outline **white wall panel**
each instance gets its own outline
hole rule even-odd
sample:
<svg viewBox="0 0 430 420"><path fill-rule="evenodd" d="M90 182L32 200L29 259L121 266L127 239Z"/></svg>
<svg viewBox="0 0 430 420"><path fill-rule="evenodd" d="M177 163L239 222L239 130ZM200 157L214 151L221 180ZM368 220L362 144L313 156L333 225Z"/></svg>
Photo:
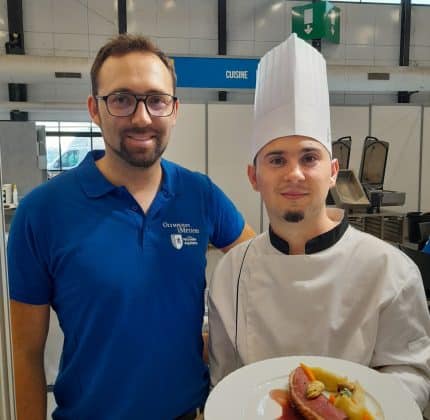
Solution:
<svg viewBox="0 0 430 420"><path fill-rule="evenodd" d="M114 34L110 34L112 35L91 35L88 37L89 47L89 57L95 58L96 55L99 50L110 38L114 36Z"/></svg>
<svg viewBox="0 0 430 420"><path fill-rule="evenodd" d="M256 0L236 0L227 2L227 31L229 40L233 41L254 40L255 36L254 19L255 21L255 4Z"/></svg>
<svg viewBox="0 0 430 420"><path fill-rule="evenodd" d="M52 33L54 30L54 15L53 0L40 0L36 1L32 0L23 0L22 3L23 12L24 30L34 32L43 32ZM7 13L4 18L7 22ZM24 42L27 42L26 38Z"/></svg>
<svg viewBox="0 0 430 420"><path fill-rule="evenodd" d="M410 56L410 61L411 65L422 66L430 66L430 46L411 45Z"/></svg>
<svg viewBox="0 0 430 420"><path fill-rule="evenodd" d="M89 40L87 34L76 34L54 33L54 40L55 56L69 56L84 57L88 57L89 51Z"/></svg>
<svg viewBox="0 0 430 420"><path fill-rule="evenodd" d="M418 46L430 46L430 42L429 29L428 27L430 19L430 7L426 6L419 6L413 5L411 15L411 44Z"/></svg>
<svg viewBox="0 0 430 420"><path fill-rule="evenodd" d="M52 102L57 101L57 95L56 90L55 83L34 83L28 85L27 89L28 97L28 101L35 102L43 102L41 101Z"/></svg>
<svg viewBox="0 0 430 420"><path fill-rule="evenodd" d="M429 212L430 210L430 147L430 107L424 107L423 136L422 164L422 170L421 177L422 181L421 190L421 211Z"/></svg>
<svg viewBox="0 0 430 420"><path fill-rule="evenodd" d="M0 0L0 31L6 31L8 30L7 15L7 10L6 3L7 5L7 0Z"/></svg>
<svg viewBox="0 0 430 420"><path fill-rule="evenodd" d="M286 2L282 2L275 0L270 1L272 2L259 2L260 4L256 6L255 23L255 41L277 41L278 43L286 39L286 16L285 14Z"/></svg>
<svg viewBox="0 0 430 420"><path fill-rule="evenodd" d="M239 56L254 56L254 43L253 41L227 40L227 51L228 55Z"/></svg>
<svg viewBox="0 0 430 420"><path fill-rule="evenodd" d="M201 56L210 55L218 55L218 40L214 39L207 39L191 38L189 44L189 53L192 55L203 55Z"/></svg>
<svg viewBox="0 0 430 420"><path fill-rule="evenodd" d="M353 170L358 177L359 173L359 170L364 139L369 133L369 107L358 107L354 106L342 107L335 106L331 108L331 117L332 141L334 141L341 137L347 136L351 136L352 140L351 145L351 151L349 168Z"/></svg>
<svg viewBox="0 0 430 420"><path fill-rule="evenodd" d="M218 91L213 90L209 89L195 89L177 88L177 95L180 99L182 103L200 104L205 103L216 101L218 100Z"/></svg>
<svg viewBox="0 0 430 420"><path fill-rule="evenodd" d="M52 1L54 27L53 28L54 32L68 34L88 34L89 30L88 21L88 12L87 1L54 0L56 1ZM38 8L37 20L42 13L40 13L40 8Z"/></svg>
<svg viewBox="0 0 430 420"><path fill-rule="evenodd" d="M0 30L0 55L6 53L5 48L5 43L9 40L9 36L7 30Z"/></svg>
<svg viewBox="0 0 430 420"><path fill-rule="evenodd" d="M39 111L33 111L29 112L29 121L59 121L82 122L90 122L91 120L86 110L79 111L75 110L71 111L67 110L59 111L47 111L41 110Z"/></svg>
<svg viewBox="0 0 430 420"><path fill-rule="evenodd" d="M91 89L90 82L86 83L82 83L81 81L72 82L68 81L69 82L62 82L42 83L30 84L28 87L28 100L32 102L42 102L46 101L51 102L66 102L82 104L83 108L86 109L86 101Z"/></svg>
<svg viewBox="0 0 430 420"><path fill-rule="evenodd" d="M322 51L325 58L328 64L341 64L339 65L345 64L346 59L345 58L345 53L346 45L341 43L337 44L327 42L323 40L322 43Z"/></svg>
<svg viewBox="0 0 430 420"><path fill-rule="evenodd" d="M170 37L168 38L158 37L154 39L154 40L159 48L168 54L188 54L190 47L190 38L178 38Z"/></svg>
<svg viewBox="0 0 430 420"><path fill-rule="evenodd" d="M367 4L365 6L361 4L348 4L343 11L341 24L345 25L344 42L349 45L374 45L375 41L375 11L379 6Z"/></svg>
<svg viewBox="0 0 430 420"><path fill-rule="evenodd" d="M193 38L209 39L218 40L218 2L211 0L188 0L189 13L190 19L190 36Z"/></svg>
<svg viewBox="0 0 430 420"><path fill-rule="evenodd" d="M372 65L374 62L374 47L371 45L345 45L345 51L346 57L345 62L346 64L355 65Z"/></svg>
<svg viewBox="0 0 430 420"><path fill-rule="evenodd" d="M390 46L386 45L384 46L375 46L374 53L374 65L379 66L397 66L399 62L399 45L394 45Z"/></svg>
<svg viewBox="0 0 430 420"><path fill-rule="evenodd" d="M385 5L382 7L375 6L372 10L368 10L368 14L373 13L375 18L375 45L391 45L400 46L400 5ZM363 9L367 9L368 6L362 5Z"/></svg>
<svg viewBox="0 0 430 420"><path fill-rule="evenodd" d="M44 54L39 55L53 55L54 43L53 34L50 32L29 32L25 31L24 33L25 45L25 49L26 53L32 55L36 55L34 51L42 50L46 50Z"/></svg>
<svg viewBox="0 0 430 420"><path fill-rule="evenodd" d="M406 204L400 209L403 211L416 211L418 207L418 190L420 147L421 107L413 106L372 106L371 111L371 135L376 137L381 140L389 142L389 150L384 185L384 189L398 191L406 192ZM391 207L393 210L398 208Z"/></svg>
<svg viewBox="0 0 430 420"><path fill-rule="evenodd" d="M157 0L147 0L143 1L135 0L127 0L127 30L131 33L137 33L153 37L158 36L157 17Z"/></svg>
<svg viewBox="0 0 430 420"><path fill-rule="evenodd" d="M248 223L257 231L259 231L260 219L260 201L259 194L252 189L247 177L247 166L250 154L250 139L252 128L252 105L208 104L208 173L211 178L234 202L243 214Z"/></svg>
<svg viewBox="0 0 430 420"><path fill-rule="evenodd" d="M5 83L0 83L0 101L8 101L9 96L8 91L8 85Z"/></svg>
<svg viewBox="0 0 430 420"><path fill-rule="evenodd" d="M200 104L180 104L176 126L173 128L170 141L165 153L164 157L190 169L205 173L206 140L206 134L205 105Z"/></svg>
<svg viewBox="0 0 430 420"><path fill-rule="evenodd" d="M88 30L91 34L106 35L112 35L118 33L118 28L117 9L115 4L113 1L99 0L88 0Z"/></svg>
<svg viewBox="0 0 430 420"><path fill-rule="evenodd" d="M157 0L157 12L158 36L167 37L188 37L190 30L189 9L188 0L177 0L173 1Z"/></svg>
<svg viewBox="0 0 430 420"><path fill-rule="evenodd" d="M254 55L258 57L262 57L265 53L279 44L280 43L276 41L272 41L260 42L256 41L254 44Z"/></svg>

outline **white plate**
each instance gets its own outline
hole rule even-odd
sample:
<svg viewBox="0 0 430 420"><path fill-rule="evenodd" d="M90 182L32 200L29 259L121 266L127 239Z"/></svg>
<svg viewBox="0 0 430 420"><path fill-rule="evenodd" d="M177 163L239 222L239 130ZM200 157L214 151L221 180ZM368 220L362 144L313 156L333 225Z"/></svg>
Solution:
<svg viewBox="0 0 430 420"><path fill-rule="evenodd" d="M210 394L205 407L204 420L273 420L281 416L283 408L270 398L269 393L272 389L287 389L289 373L302 363L312 366L322 367L341 376L347 376L350 381L358 380L367 392L366 405L379 420L422 420L422 415L419 407L397 379L388 374L383 374L361 365L347 361L333 358L310 356L293 356L265 360L246 366L230 374L217 385Z"/></svg>

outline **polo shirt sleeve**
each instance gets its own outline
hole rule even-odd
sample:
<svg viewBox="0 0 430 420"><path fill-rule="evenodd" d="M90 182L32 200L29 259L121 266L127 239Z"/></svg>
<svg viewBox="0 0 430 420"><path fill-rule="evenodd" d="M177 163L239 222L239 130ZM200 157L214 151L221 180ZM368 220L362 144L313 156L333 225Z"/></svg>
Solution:
<svg viewBox="0 0 430 420"><path fill-rule="evenodd" d="M43 258L43 248L41 245L41 234L36 232L32 220L43 220L43 214L31 214L31 209L27 206L27 202L24 199L20 204L13 219L8 239L7 252L8 269L9 293L11 299L25 303L37 305L48 304L50 300L51 292L51 283L47 268Z"/></svg>
<svg viewBox="0 0 430 420"><path fill-rule="evenodd" d="M235 241L243 231L245 224L244 218L233 203L221 189L211 181L208 178L209 186L209 192L210 194L208 203L209 221L211 228L210 237L210 241L215 247L220 248L226 247Z"/></svg>

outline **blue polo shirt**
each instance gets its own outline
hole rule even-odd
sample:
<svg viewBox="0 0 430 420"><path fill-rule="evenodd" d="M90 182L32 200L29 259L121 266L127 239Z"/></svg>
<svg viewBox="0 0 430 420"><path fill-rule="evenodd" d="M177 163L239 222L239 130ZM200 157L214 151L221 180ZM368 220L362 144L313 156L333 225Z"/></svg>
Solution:
<svg viewBox="0 0 430 420"><path fill-rule="evenodd" d="M202 359L201 331L204 306L206 252L209 241L218 248L228 245L239 237L245 222L230 200L204 175L192 172L164 159L161 163L163 172L162 185L148 211L144 213L125 187L116 187L106 180L94 164L105 152L98 151L88 154L79 167L58 176L35 189L22 200L12 223L8 245L8 258L10 298L30 304L50 304L57 313L65 338L59 373L53 390L58 406L53 415L54 419L91 419L116 420L151 419L170 420L204 403L208 390L208 371Z"/></svg>
<svg viewBox="0 0 430 420"><path fill-rule="evenodd" d="M429 254L430 254L430 238L426 243L422 250L422 252Z"/></svg>

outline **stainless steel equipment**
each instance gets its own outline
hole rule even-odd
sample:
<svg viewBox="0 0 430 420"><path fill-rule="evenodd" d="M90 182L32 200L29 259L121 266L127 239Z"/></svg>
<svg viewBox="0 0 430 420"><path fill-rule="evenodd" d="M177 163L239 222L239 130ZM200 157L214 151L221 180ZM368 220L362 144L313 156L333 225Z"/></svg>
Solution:
<svg viewBox="0 0 430 420"><path fill-rule="evenodd" d="M406 195L404 192L385 190L383 188L387 160L389 148L389 142L381 141L375 137L367 136L364 143L360 168L360 173L359 178L369 200L370 204L369 212L379 212L381 207L390 206L400 206L404 204Z"/></svg>
<svg viewBox="0 0 430 420"><path fill-rule="evenodd" d="M351 213L347 214L348 222L353 226L359 230L366 232L386 241L397 244L405 242L407 231L406 218L404 214L392 212L384 211L380 213Z"/></svg>
<svg viewBox="0 0 430 420"><path fill-rule="evenodd" d="M352 139L351 136L346 136L340 138L332 143L332 157L337 159L339 163L340 170L347 170L349 166ZM336 201L333 195L333 190L330 190L327 197L326 204L331 205L337 204L340 200L339 196L340 192L334 191L334 194L337 194ZM343 182L343 178L342 174L339 174L338 179L339 184Z"/></svg>
<svg viewBox="0 0 430 420"><path fill-rule="evenodd" d="M352 140L351 136L346 136L340 138L332 143L332 156L338 160L340 169L348 169L349 167L351 144Z"/></svg>
<svg viewBox="0 0 430 420"><path fill-rule="evenodd" d="M365 210L371 205L362 186L353 171L348 169L340 169L338 175L336 185L329 191L337 207L352 211L359 209Z"/></svg>

